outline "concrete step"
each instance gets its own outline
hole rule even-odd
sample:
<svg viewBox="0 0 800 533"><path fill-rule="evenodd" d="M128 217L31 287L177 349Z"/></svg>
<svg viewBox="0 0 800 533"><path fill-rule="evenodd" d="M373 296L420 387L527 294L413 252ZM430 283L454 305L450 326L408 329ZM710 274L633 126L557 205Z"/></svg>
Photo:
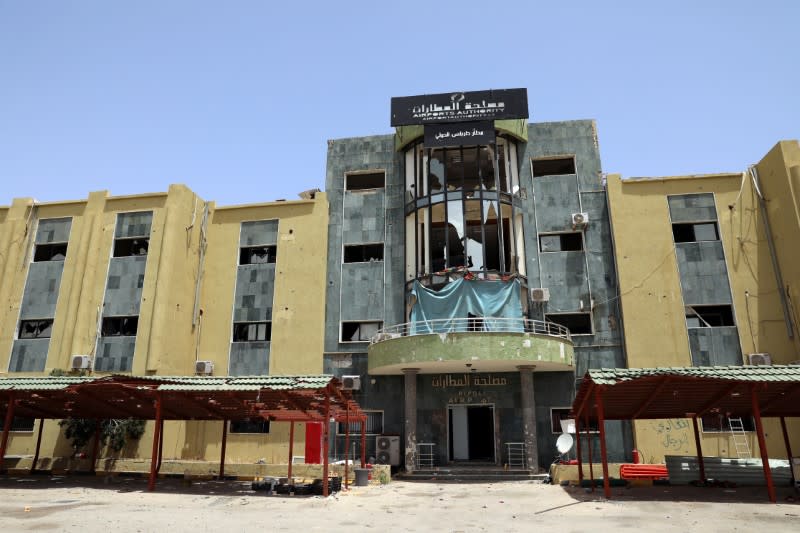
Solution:
<svg viewBox="0 0 800 533"><path fill-rule="evenodd" d="M462 483L483 482L524 481L522 480L541 481L547 478L547 474L536 474L528 470L506 470L499 468L478 467L474 468L442 468L435 469L416 470L411 473L400 473L396 477L403 480L410 481L460 482Z"/></svg>

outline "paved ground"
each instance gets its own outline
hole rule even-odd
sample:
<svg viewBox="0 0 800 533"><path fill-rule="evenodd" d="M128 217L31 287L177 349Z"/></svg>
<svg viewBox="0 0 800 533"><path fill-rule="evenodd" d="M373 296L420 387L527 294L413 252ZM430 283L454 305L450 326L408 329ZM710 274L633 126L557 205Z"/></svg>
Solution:
<svg viewBox="0 0 800 533"><path fill-rule="evenodd" d="M800 531L800 504L791 501L798 496L792 489L782 489L777 506L766 502L764 488L726 488L662 487L614 489L612 501L578 488L566 488L530 482L451 484L396 482L383 486L360 487L326 498L316 497L268 496L250 491L248 482L195 482L188 487L180 480L159 480L159 492L147 493L145 480L120 478L108 483L101 478L78 476L66 477L0 477L0 531L71 531L85 533L211 531L374 531L509 532L552 531L565 532L643 530L651 531L766 532Z"/></svg>

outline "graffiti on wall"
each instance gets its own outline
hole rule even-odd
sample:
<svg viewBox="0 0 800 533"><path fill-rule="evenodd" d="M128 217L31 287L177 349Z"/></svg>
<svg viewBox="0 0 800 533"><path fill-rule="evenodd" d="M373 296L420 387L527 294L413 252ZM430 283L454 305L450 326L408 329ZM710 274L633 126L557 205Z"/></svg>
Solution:
<svg viewBox="0 0 800 533"><path fill-rule="evenodd" d="M685 453L689 453L690 434L689 423L687 419L667 419L651 421L650 426L657 436L656 442L666 451Z"/></svg>

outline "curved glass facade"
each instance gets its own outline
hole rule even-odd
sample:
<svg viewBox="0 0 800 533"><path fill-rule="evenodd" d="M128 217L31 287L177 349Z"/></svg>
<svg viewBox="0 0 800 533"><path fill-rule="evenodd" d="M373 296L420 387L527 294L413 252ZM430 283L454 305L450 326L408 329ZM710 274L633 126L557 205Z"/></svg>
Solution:
<svg viewBox="0 0 800 533"><path fill-rule="evenodd" d="M496 144L445 148L424 148L420 142L405 151L406 223L406 280L425 278L433 274L456 270L468 271L481 278L513 274L525 274L524 245L516 147L513 141L498 137Z"/></svg>

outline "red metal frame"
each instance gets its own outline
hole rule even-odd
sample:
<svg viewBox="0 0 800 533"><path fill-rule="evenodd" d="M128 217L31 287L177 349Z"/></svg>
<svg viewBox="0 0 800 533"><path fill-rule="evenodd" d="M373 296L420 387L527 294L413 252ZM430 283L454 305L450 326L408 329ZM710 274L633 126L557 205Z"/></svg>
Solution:
<svg viewBox="0 0 800 533"><path fill-rule="evenodd" d="M771 502L776 503L776 495L768 459L768 454L763 429L756 386L751 386L751 397L753 414L755 421L757 435L764 474L767 485L768 494Z"/></svg>
<svg viewBox="0 0 800 533"><path fill-rule="evenodd" d="M697 458L699 467L700 479L701 482L705 482L706 478L704 462L701 443L700 434L697 421L697 415L691 417L693 426L695 443L696 445Z"/></svg>

